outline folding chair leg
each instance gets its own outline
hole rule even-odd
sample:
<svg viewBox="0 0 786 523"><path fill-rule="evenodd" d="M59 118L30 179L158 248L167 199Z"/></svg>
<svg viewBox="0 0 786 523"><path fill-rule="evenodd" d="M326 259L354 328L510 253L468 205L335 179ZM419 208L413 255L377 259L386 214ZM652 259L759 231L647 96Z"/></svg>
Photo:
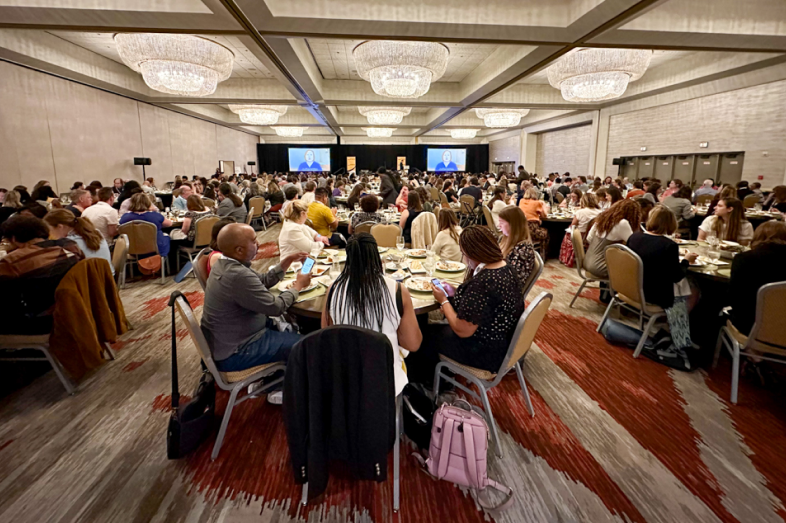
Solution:
<svg viewBox="0 0 786 523"><path fill-rule="evenodd" d="M649 332L657 319L663 316L662 314L656 314L652 315L646 325L639 342L633 355L634 358L638 358L648 337Z"/></svg>
<svg viewBox="0 0 786 523"><path fill-rule="evenodd" d="M721 349L724 344L725 327L722 327L719 333L713 358L712 369L716 369L719 360Z"/></svg>
<svg viewBox="0 0 786 523"><path fill-rule="evenodd" d="M396 397L396 438L394 446L394 473L393 496L393 509L394 513L399 511L400 507L400 451L401 429L401 395Z"/></svg>
<svg viewBox="0 0 786 523"><path fill-rule="evenodd" d="M534 417L534 410L527 387L526 383L521 366L520 362L517 362L515 366L516 371L519 381L525 400L526 405L531 417Z"/></svg>
<svg viewBox="0 0 786 523"><path fill-rule="evenodd" d="M614 297L613 296L596 330L596 332L600 332L608 317L613 307L615 306L616 302L616 298Z"/></svg>
<svg viewBox="0 0 786 523"><path fill-rule="evenodd" d="M58 378L66 390L68 395L73 395L75 391L70 379L66 377L59 363L51 354L47 348L41 348L41 350L53 368Z"/></svg>
<svg viewBox="0 0 786 523"><path fill-rule="evenodd" d="M496 453L499 458L503 458L503 454L497 428L490 405L485 387L480 386L481 397L488 420L492 430L492 434L496 449Z"/></svg>
<svg viewBox="0 0 786 523"><path fill-rule="evenodd" d="M437 364L435 371L435 375L433 385L433 392L434 396L433 400L436 405L437 400L439 396L439 387L441 379L441 371L446 365L442 362Z"/></svg>
<svg viewBox="0 0 786 523"><path fill-rule="evenodd" d="M234 387L229 398L221 424L220 428L211 456L211 460L215 460L217 457L221 447L232 411L236 401L238 392L240 391L240 387Z"/></svg>
<svg viewBox="0 0 786 523"><path fill-rule="evenodd" d="M740 345L736 340L732 340L733 353L732 354L733 359L732 374L731 397L731 402L736 405L738 400L739 369L740 363Z"/></svg>
<svg viewBox="0 0 786 523"><path fill-rule="evenodd" d="M308 482L304 483L302 487L301 500L301 504L302 506L306 506L307 504L308 488Z"/></svg>
<svg viewBox="0 0 786 523"><path fill-rule="evenodd" d="M115 360L116 359L116 355L108 342L104 342L105 351L111 360Z"/></svg>
<svg viewBox="0 0 786 523"><path fill-rule="evenodd" d="M587 280L584 280L575 294L568 308L572 308L576 300L579 296L583 290L587 283Z"/></svg>

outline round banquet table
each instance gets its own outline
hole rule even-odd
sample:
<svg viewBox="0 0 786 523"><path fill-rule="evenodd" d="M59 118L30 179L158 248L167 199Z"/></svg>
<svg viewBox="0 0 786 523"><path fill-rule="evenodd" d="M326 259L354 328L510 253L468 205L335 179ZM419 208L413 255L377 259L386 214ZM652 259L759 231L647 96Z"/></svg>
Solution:
<svg viewBox="0 0 786 523"><path fill-rule="evenodd" d="M541 225L549 233L549 248L547 254L547 258L559 258L560 250L566 230L571 224L573 219L572 215L557 215L551 214L542 220Z"/></svg>
<svg viewBox="0 0 786 523"><path fill-rule="evenodd" d="M330 277L326 274L314 279L320 282L326 291L308 300L308 293L301 293L306 299L301 298L288 309L289 312L298 316L317 319L321 317L327 293L326 289L331 283ZM439 305L433 297L431 292L420 292L409 289L416 315L426 315L430 312L439 309ZM445 281L456 287L463 283L464 273L448 272L434 270L433 277ZM287 272L284 281L290 281L295 277L295 272ZM344 250L336 250L331 249L323 251L330 254L336 253L345 254ZM388 251L381 254L384 264L388 263L386 258ZM280 290L276 286L270 290L275 294L279 294ZM426 276L424 273L413 275L417 277ZM385 270L387 276L395 271ZM406 285L406 279L401 283ZM320 266L318 261L317 267Z"/></svg>

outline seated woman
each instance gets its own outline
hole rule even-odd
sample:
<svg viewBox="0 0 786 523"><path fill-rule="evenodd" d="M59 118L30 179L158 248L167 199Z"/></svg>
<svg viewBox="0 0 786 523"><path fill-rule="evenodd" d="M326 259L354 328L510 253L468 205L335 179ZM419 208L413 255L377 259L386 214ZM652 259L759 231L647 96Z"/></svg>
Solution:
<svg viewBox="0 0 786 523"><path fill-rule="evenodd" d="M355 210L356 206L360 206L360 200L362 195L365 191L365 185L362 183L358 183L353 187L347 200L347 205L350 210ZM310 200L313 201L313 196Z"/></svg>
<svg viewBox="0 0 786 523"><path fill-rule="evenodd" d="M419 215L424 212L422 206L419 195L414 190L408 194L408 204L401 214L400 221L400 225L406 243L409 244L412 242L411 237L411 232L412 224Z"/></svg>
<svg viewBox="0 0 786 523"><path fill-rule="evenodd" d="M424 211L429 212L433 212L433 207L431 201L431 196L428 190L423 186L415 188L415 192L419 195L421 204Z"/></svg>
<svg viewBox="0 0 786 523"><path fill-rule="evenodd" d="M13 248L7 255L0 260L0 286L3 290L3 298L0 302L0 316L4 319L0 324L0 334L45 334L52 330L52 315L55 298L55 292L62 279L73 266L85 257L74 241L66 239L49 240L50 230L45 221L35 217L19 215L7 220L3 228L3 235L11 244Z"/></svg>
<svg viewBox="0 0 786 523"><path fill-rule="evenodd" d="M745 214L741 201L735 198L724 198L719 200L715 208L715 214L706 218L699 227L698 241L706 241L709 237L714 236L721 240L736 242L744 245L748 245L754 237L754 230L752 224L744 219Z"/></svg>
<svg viewBox="0 0 786 523"><path fill-rule="evenodd" d="M688 359L684 350L691 346L691 340L688 314L690 306L691 289L686 280L688 267L698 256L694 253L689 253L681 262L678 245L667 236L673 234L677 229L677 221L673 212L660 203L650 213L645 232L635 232L628 238L627 246L641 258L643 263L643 288L646 301L662 308L666 311L671 337L671 345L666 349Z"/></svg>
<svg viewBox="0 0 786 523"><path fill-rule="evenodd" d="M611 205L608 197L607 188L602 188L594 193L596 197L598 202L598 206L601 211L608 209Z"/></svg>
<svg viewBox="0 0 786 523"><path fill-rule="evenodd" d="M677 218L680 227L688 227L687 221L692 219L695 215L691 202L692 194L691 188L680 183L680 187L671 194L662 200L663 205L673 212Z"/></svg>
<svg viewBox="0 0 786 523"><path fill-rule="evenodd" d="M762 208L771 212L777 211L782 213L786 213L786 185L779 185L774 187L772 192L765 201Z"/></svg>
<svg viewBox="0 0 786 523"><path fill-rule="evenodd" d="M524 213L527 218L530 231L530 236L533 242L540 242L540 252L541 256L545 261L548 250L549 236L548 231L540 226L542 218L548 217L548 208L546 203L538 199L538 194L536 189L530 187L525 191L523 199L519 203L519 207Z"/></svg>
<svg viewBox="0 0 786 523"><path fill-rule="evenodd" d="M294 200L287 208L284 214L284 220L279 237L279 244L280 256L283 258L290 254L302 252L308 253L313 249L330 245L330 237L323 236L307 225L305 223L308 218L308 208L301 200Z"/></svg>
<svg viewBox="0 0 786 523"><path fill-rule="evenodd" d="M409 189L407 186L403 186L400 192L395 201L395 204L399 212L403 212L407 207L408 205L409 195Z"/></svg>
<svg viewBox="0 0 786 523"><path fill-rule="evenodd" d="M771 220L760 225L755 232L750 251L737 254L732 261L731 276L729 288L731 310L731 321L734 327L745 336L749 335L755 321L757 294L760 288L769 283L786 281L786 267L783 262L786 258L786 224L779 221Z"/></svg>
<svg viewBox="0 0 786 523"><path fill-rule="evenodd" d="M216 222L214 224L211 230L211 241L209 246L211 250L210 254L208 255L207 266L207 276L209 276L212 268L222 255L221 251L219 250L217 241L218 235L223 228L228 225L234 223L238 223L232 218L226 217L220 219Z"/></svg>
<svg viewBox="0 0 786 523"><path fill-rule="evenodd" d="M526 217L520 208L512 206L504 209L500 214L500 227L503 237L500 247L508 265L515 269L523 288L535 267L535 252L530 235L530 231Z"/></svg>
<svg viewBox="0 0 786 523"><path fill-rule="evenodd" d="M714 210L720 200L724 198L736 198L736 189L729 184L723 184L721 187L719 192L715 194L708 207L707 214L706 216L711 216L714 214Z"/></svg>
<svg viewBox="0 0 786 523"><path fill-rule="evenodd" d="M591 274L603 278L608 277L608 273L605 255L605 249L610 245L617 243L625 243L634 231L639 229L639 225L641 221L641 207L635 201L626 199L616 203L597 217L587 237L589 245L584 259L584 269Z"/></svg>
<svg viewBox="0 0 786 523"><path fill-rule="evenodd" d="M462 229L460 228L454 211L450 209L439 209L438 216L438 227L439 231L432 246L432 250L441 260L461 262L462 256L459 246L459 239Z"/></svg>
<svg viewBox="0 0 786 523"><path fill-rule="evenodd" d="M599 215L601 211L598 205L596 195L591 193L588 193L583 195L580 201L580 209L575 211L571 225L566 231L560 250L560 254L559 258L562 263L570 268L574 267L575 257L575 253L573 248L572 231L577 230L582 234L582 238L586 238L588 230L589 223Z"/></svg>
<svg viewBox="0 0 786 523"><path fill-rule="evenodd" d="M220 184L218 198L219 204L216 211L217 215L222 217L229 216L233 218L239 223L244 223L247 217L247 210L242 200L233 190L231 185L227 182Z"/></svg>
<svg viewBox="0 0 786 523"><path fill-rule="evenodd" d="M499 213L509 205L510 197L505 186L495 186L492 192L492 198L488 201L488 206L490 210L494 224L497 230L499 230Z"/></svg>
<svg viewBox="0 0 786 523"><path fill-rule="evenodd" d="M410 379L430 386L434 377L434 369L441 354L459 363L491 372L498 372L506 354L515 328L525 307L520 281L515 269L506 263L495 237L488 227L475 225L465 228L460 237L460 247L469 268L464 283L456 289L444 282L447 296L435 286L432 291L449 325L429 325L425 332L421 350L413 356L410 367Z"/></svg>
<svg viewBox="0 0 786 523"><path fill-rule="evenodd" d="M0 208L0 224L2 224L10 217L18 212L23 207L20 201L21 197L18 191L12 190L8 192L7 191L3 204Z"/></svg>
<svg viewBox="0 0 786 523"><path fill-rule="evenodd" d="M567 198L566 197L558 207L565 208L571 208L579 206L581 199L583 195L580 189L572 189Z"/></svg>
<svg viewBox="0 0 786 523"><path fill-rule="evenodd" d="M389 339L393 350L395 393L400 394L407 382L407 367L404 361L408 354L419 349L422 339L410 294L406 286L386 277L374 237L367 233L361 233L349 239L346 249L347 258L343 271L329 289L323 310L321 326L340 325L349 325L381 332Z"/></svg>
<svg viewBox="0 0 786 523"><path fill-rule="evenodd" d="M89 219L74 216L68 209L57 209L50 212L43 218L50 230L50 238L56 240L66 238L75 242L83 253L85 258L101 258L108 262L113 276L115 272L108 244Z"/></svg>
<svg viewBox="0 0 786 523"><path fill-rule="evenodd" d="M157 243L160 256L167 256L170 249L170 237L162 232L162 227L172 227L172 222L168 219L158 212L150 211L150 201L148 196L142 192L135 195L131 198L132 202L128 213L122 216L119 220L120 225L133 221L145 221L154 224L157 229Z"/></svg>
<svg viewBox="0 0 786 523"><path fill-rule="evenodd" d="M212 212L208 209L206 209L202 201L202 197L197 194L191 194L187 200L187 210L180 229L173 230L171 236L173 240L187 240L187 242L193 242L196 235L196 222L207 216L212 216Z"/></svg>
<svg viewBox="0 0 786 523"><path fill-rule="evenodd" d="M268 212L278 212L281 208L285 200L285 196L279 185L278 185L274 179L268 185L268 192L266 198L270 201L271 207Z"/></svg>
<svg viewBox="0 0 786 523"><path fill-rule="evenodd" d="M381 223L382 218L377 212L379 208L379 201L377 197L373 195L368 195L361 198L359 201L361 212L354 213L348 227L348 231L350 234L354 234L354 230L360 223L370 222Z"/></svg>
<svg viewBox="0 0 786 523"><path fill-rule="evenodd" d="M661 184L656 182L651 184L647 187L645 192L642 197L647 199L651 201L655 206L659 201L662 187Z"/></svg>
<svg viewBox="0 0 786 523"><path fill-rule="evenodd" d="M621 191L612 185L606 189L606 198L609 207L622 200L623 198Z"/></svg>

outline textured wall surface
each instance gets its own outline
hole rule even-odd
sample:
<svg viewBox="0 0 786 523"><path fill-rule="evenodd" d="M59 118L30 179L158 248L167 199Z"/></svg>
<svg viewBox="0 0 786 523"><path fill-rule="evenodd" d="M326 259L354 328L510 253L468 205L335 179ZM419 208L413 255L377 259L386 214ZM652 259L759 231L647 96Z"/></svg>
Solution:
<svg viewBox="0 0 786 523"><path fill-rule="evenodd" d="M625 155L641 155L640 147L647 146L647 154L655 155L735 151L745 151L743 179L754 181L761 175L764 188L783 183L786 166L786 105L786 80L694 99L672 104L611 116L606 164L606 175L616 175L617 167L612 165L613 158ZM699 149L698 144L709 141L709 149Z"/></svg>
<svg viewBox="0 0 786 523"><path fill-rule="evenodd" d="M256 160L257 137L211 123L4 62L0 62L0 90L3 94L0 111L0 187L9 188L22 183L30 188L41 179L49 180L56 192L66 192L76 180L86 183L96 180L109 185L115 177L141 180L141 167L133 165L133 157L151 157L153 165L146 168L146 174L166 181L178 174L210 176L218 166L219 160L234 160L237 166L244 166L248 160Z"/></svg>
<svg viewBox="0 0 786 523"><path fill-rule="evenodd" d="M520 135L489 142L489 162L508 162L513 161L517 166L520 162Z"/></svg>
<svg viewBox="0 0 786 523"><path fill-rule="evenodd" d="M583 126L542 133L538 135L536 162L536 173L541 174L555 172L563 173L569 172L573 175L583 175L587 177L589 166L592 125L584 125Z"/></svg>

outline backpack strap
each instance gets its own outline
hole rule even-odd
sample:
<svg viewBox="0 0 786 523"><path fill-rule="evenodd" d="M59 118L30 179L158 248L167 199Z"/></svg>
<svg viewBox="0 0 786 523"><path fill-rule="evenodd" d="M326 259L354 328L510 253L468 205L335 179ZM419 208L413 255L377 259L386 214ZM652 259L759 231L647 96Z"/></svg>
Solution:
<svg viewBox="0 0 786 523"><path fill-rule="evenodd" d="M442 437L442 446L440 450L439 463L439 467L437 473L437 478L442 479L446 476L450 457L450 450L452 439L454 424L454 420L447 418L441 428L443 436Z"/></svg>
<svg viewBox="0 0 786 523"><path fill-rule="evenodd" d="M480 481L478 477L476 456L475 449L474 434L471 425L467 424L466 427L462 422L460 428L463 435L466 459L466 463L470 482L472 488L479 489L481 488Z"/></svg>
<svg viewBox="0 0 786 523"><path fill-rule="evenodd" d="M172 368L171 372L172 380L172 390L171 399L173 411L177 411L179 404L179 394L178 371L177 363L176 342L177 338L176 333L176 327L175 304L177 298L181 297L185 298L180 291L174 291L170 296L169 305L172 311L171 332L172 339L171 344L171 364Z"/></svg>

